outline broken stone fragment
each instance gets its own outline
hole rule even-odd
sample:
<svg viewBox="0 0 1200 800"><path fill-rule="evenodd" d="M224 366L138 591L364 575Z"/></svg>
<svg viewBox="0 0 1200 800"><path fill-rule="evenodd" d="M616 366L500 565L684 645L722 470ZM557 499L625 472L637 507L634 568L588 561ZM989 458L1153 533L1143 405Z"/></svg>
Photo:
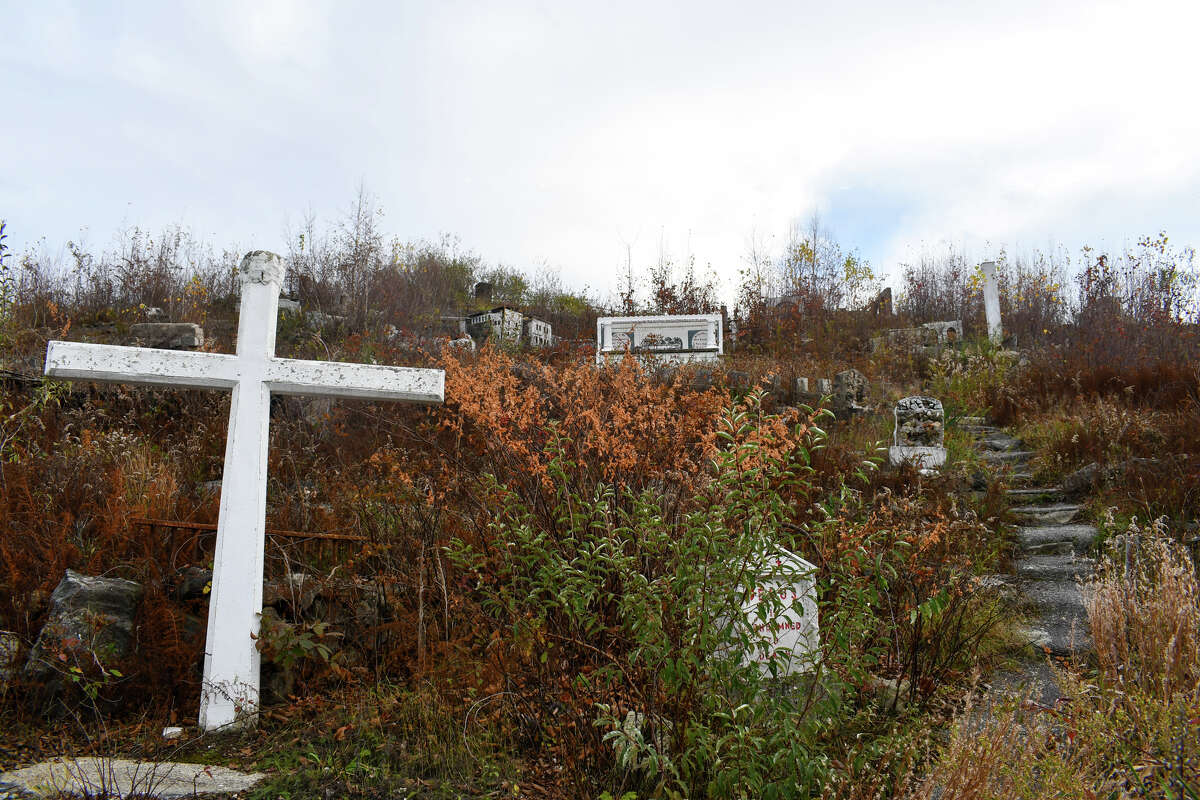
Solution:
<svg viewBox="0 0 1200 800"><path fill-rule="evenodd" d="M193 323L173 323L149 322L135 324L130 327L130 335L136 344L147 347L165 349L187 349L203 347L204 342L203 328Z"/></svg>

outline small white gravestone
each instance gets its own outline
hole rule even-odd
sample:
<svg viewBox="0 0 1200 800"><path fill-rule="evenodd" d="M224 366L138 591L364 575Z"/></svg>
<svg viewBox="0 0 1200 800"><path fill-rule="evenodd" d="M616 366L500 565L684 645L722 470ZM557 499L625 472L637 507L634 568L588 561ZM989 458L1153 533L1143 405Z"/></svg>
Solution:
<svg viewBox="0 0 1200 800"><path fill-rule="evenodd" d="M906 462L914 464L924 475L930 473L936 468L943 466L946 460L946 451L943 445L944 437L944 412L941 402L935 398L924 396L913 396L901 399L894 408L895 420L894 443L889 449L889 461L894 467Z"/></svg>
<svg viewBox="0 0 1200 800"><path fill-rule="evenodd" d="M995 262L990 261L981 263L981 268L983 275L983 287L985 306L985 312L989 338L993 344L1000 345L1003 339L1003 332L1000 311L998 282L996 276L996 267Z"/></svg>
<svg viewBox="0 0 1200 800"><path fill-rule="evenodd" d="M809 562L790 552L781 549L770 553L763 559L763 566L751 585L746 588L746 598L743 607L746 622L752 626L751 647L743 660L744 664L757 663L764 677L771 677L769 663L775 661L779 669L774 678L812 672L820 656L820 647L816 584L816 568Z"/></svg>
<svg viewBox="0 0 1200 800"><path fill-rule="evenodd" d="M211 590L199 724L204 731L255 722L259 700L259 652L255 646L262 606L270 399L272 394L310 395L432 403L443 401L444 373L439 370L275 358L279 293L285 269L278 255L264 251L252 251L243 258L238 268L242 291L236 355L50 341L47 352L45 373L51 377L189 388L226 389L232 393Z"/></svg>

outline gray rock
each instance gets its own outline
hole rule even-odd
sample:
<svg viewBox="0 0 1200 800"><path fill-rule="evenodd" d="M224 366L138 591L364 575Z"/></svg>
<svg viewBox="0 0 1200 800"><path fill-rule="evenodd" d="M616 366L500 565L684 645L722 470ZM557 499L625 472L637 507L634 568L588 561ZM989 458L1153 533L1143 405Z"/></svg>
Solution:
<svg viewBox="0 0 1200 800"><path fill-rule="evenodd" d="M202 347L204 343L204 331L199 325L192 323L140 323L130 326L130 335L137 344L147 347L169 349L186 349Z"/></svg>
<svg viewBox="0 0 1200 800"><path fill-rule="evenodd" d="M122 579L86 576L69 569L50 597L50 614L35 643L24 669L25 676L39 680L53 673L55 668L51 662L61 651L78 655L89 661L96 657L103 663L123 657L127 653L132 636L135 612L143 590L138 583Z"/></svg>
<svg viewBox="0 0 1200 800"><path fill-rule="evenodd" d="M216 794L228 795L247 791L266 777L264 773L244 773L224 767L200 764L168 762L142 762L113 758L82 757L78 758L60 758L0 774L0 793L8 786L16 797L50 798L65 795L118 798L133 795L169 800Z"/></svg>
<svg viewBox="0 0 1200 800"><path fill-rule="evenodd" d="M263 599L263 606L278 609L289 608L297 617L311 608L320 591L320 587L315 579L303 573L294 572L289 574L281 581L269 581L264 584Z"/></svg>
<svg viewBox="0 0 1200 800"><path fill-rule="evenodd" d="M866 376L854 368L837 373L833 381L832 394L832 409L837 419L847 419L856 414L861 414L867 410L867 400L868 382Z"/></svg>
<svg viewBox="0 0 1200 800"><path fill-rule="evenodd" d="M815 380L814 393L822 397L832 395L833 391L833 385L831 380L826 378L819 378Z"/></svg>
<svg viewBox="0 0 1200 800"><path fill-rule="evenodd" d="M988 424L986 417L974 416L960 416L957 421L960 427L975 426L985 426Z"/></svg>
<svg viewBox="0 0 1200 800"><path fill-rule="evenodd" d="M1034 548L1042 548L1043 553L1048 545L1056 545L1067 544L1076 553L1088 552L1099 532L1095 526L1086 524L1069 525L1033 526L1017 528L1017 538L1022 548L1028 552L1032 552Z"/></svg>
<svg viewBox="0 0 1200 800"><path fill-rule="evenodd" d="M160 322L165 321L166 315L162 308L158 307L147 307L145 310L145 317L148 322Z"/></svg>
<svg viewBox="0 0 1200 800"><path fill-rule="evenodd" d="M1015 507L1010 509L1011 513L1022 523L1037 525L1061 525L1071 522L1083 508L1078 505L1060 503L1048 505L1035 505Z"/></svg>
<svg viewBox="0 0 1200 800"><path fill-rule="evenodd" d="M1062 488L1065 493L1075 495L1087 493L1094 489L1102 477L1102 469L1098 463L1093 462L1087 465L1063 478L1062 483Z"/></svg>

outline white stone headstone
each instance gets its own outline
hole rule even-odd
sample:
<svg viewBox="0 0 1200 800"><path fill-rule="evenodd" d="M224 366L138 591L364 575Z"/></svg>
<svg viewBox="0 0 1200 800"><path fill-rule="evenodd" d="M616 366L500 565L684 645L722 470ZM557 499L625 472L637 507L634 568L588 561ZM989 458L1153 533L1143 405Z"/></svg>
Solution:
<svg viewBox="0 0 1200 800"><path fill-rule="evenodd" d="M211 592L199 724L204 731L255 722L259 699L259 652L255 646L262 605L270 398L272 394L312 395L433 403L443 401L444 374L441 370L285 359L274 357L279 294L285 268L277 255L264 251L249 252L238 266L242 292L236 355L51 341L48 346L45 372L52 377L190 388L226 389L232 392Z"/></svg>
<svg viewBox="0 0 1200 800"><path fill-rule="evenodd" d="M793 553L781 549L767 555L758 574L746 591L747 598L743 606L746 621L753 628L752 646L743 663L757 663L764 677L770 677L769 663L774 659L780 668L777 677L811 672L820 656L820 647L816 584L816 567Z"/></svg>
<svg viewBox="0 0 1200 800"><path fill-rule="evenodd" d="M1000 314L999 291L996 275L996 267L995 262L988 261L981 264L981 268L983 275L983 287L988 336L993 344L999 345L1003 339L1002 323Z"/></svg>

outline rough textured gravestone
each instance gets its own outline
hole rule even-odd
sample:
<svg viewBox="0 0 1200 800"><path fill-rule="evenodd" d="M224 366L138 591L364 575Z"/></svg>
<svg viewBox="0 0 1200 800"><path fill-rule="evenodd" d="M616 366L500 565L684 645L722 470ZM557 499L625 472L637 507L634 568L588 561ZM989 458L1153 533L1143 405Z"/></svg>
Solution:
<svg viewBox="0 0 1200 800"><path fill-rule="evenodd" d="M925 396L912 396L900 400L895 407L895 421L894 444L889 450L889 461L895 466L909 461L922 469L938 467L945 463L946 453L944 446L944 411L939 399Z"/></svg>
<svg viewBox="0 0 1200 800"><path fill-rule="evenodd" d="M260 654L255 645L262 609L264 545L270 410L272 394L325 396L440 404L444 391L444 374L441 370L276 358L275 353L279 293L285 271L280 257L264 250L247 253L237 269L242 292L235 354L173 352L169 350L51 341L47 349L46 374L52 377L232 391L208 623L199 725L206 730L254 724L259 704Z"/></svg>
<svg viewBox="0 0 1200 800"><path fill-rule="evenodd" d="M130 336L142 346L147 347L169 349L189 349L202 347L204 343L203 329L195 323L136 323L130 327Z"/></svg>
<svg viewBox="0 0 1200 800"><path fill-rule="evenodd" d="M800 377L795 379L794 384L794 392L797 397L803 397L809 395L809 381L807 377Z"/></svg>
<svg viewBox="0 0 1200 800"><path fill-rule="evenodd" d="M856 369L850 369L838 373L833 380L832 395L832 409L837 419L845 420L855 414L865 412L867 408L866 402L868 387L866 376Z"/></svg>
<svg viewBox="0 0 1200 800"><path fill-rule="evenodd" d="M753 626L755 649L748 653L746 663L757 662L764 675L769 677L769 662L775 660L781 668L776 677L810 672L819 658L819 626L814 565L784 549L767 555L754 583L749 589L743 608L748 623Z"/></svg>
<svg viewBox="0 0 1200 800"><path fill-rule="evenodd" d="M833 391L833 384L831 380L826 378L819 378L815 380L815 393L823 397L826 396L832 395Z"/></svg>
<svg viewBox="0 0 1200 800"><path fill-rule="evenodd" d="M138 583L122 579L86 576L69 569L50 597L50 613L31 651L24 670L26 676L33 679L44 679L56 670L51 662L59 652L84 654L89 662L94 655L103 662L122 657L127 653L132 636L135 612L143 590Z"/></svg>

